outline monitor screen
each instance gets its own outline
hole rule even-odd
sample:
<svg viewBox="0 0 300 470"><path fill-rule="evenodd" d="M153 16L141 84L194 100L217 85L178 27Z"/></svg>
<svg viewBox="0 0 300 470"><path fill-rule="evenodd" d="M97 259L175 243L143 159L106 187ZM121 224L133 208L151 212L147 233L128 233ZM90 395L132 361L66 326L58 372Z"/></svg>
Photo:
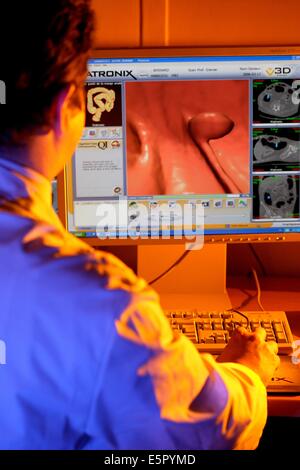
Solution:
<svg viewBox="0 0 300 470"><path fill-rule="evenodd" d="M179 55L156 57L141 55L134 57L93 58L89 61L86 88L86 124L81 140L72 160L66 169L66 217L68 230L80 237L107 237L151 236L192 234L203 229L203 220L205 234L239 234L300 232L299 182L300 174L300 55L269 55L187 56Z"/></svg>

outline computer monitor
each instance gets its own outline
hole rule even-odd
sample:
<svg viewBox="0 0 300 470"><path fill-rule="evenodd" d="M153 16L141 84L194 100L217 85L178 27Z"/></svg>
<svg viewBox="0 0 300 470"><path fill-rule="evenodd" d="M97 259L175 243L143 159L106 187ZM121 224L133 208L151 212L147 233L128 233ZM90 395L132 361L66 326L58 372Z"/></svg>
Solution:
<svg viewBox="0 0 300 470"><path fill-rule="evenodd" d="M59 178L59 212L70 232L92 244L97 244L97 240L150 240L162 238L178 239L201 232L204 212L204 233L207 241L263 240L300 240L300 48L236 48L234 49L128 50L95 52L89 61L86 85L86 125L79 145L72 160L66 167L63 178Z"/></svg>

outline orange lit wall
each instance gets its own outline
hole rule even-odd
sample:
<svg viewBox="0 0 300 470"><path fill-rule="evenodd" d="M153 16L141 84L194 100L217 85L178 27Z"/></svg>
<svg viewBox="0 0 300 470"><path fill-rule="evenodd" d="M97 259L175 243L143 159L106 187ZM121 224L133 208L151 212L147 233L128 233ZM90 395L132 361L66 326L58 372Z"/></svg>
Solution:
<svg viewBox="0 0 300 470"><path fill-rule="evenodd" d="M95 47L100 49L148 47L213 46L300 46L300 0L137 0L93 0L97 16L97 29L95 39ZM279 245L255 244L258 253L267 267L267 275L300 277L300 243L283 243ZM245 245L229 245L228 251L229 255L229 274L237 276L245 275L249 265L253 264L253 257Z"/></svg>
<svg viewBox="0 0 300 470"><path fill-rule="evenodd" d="M144 47L163 46L208 46L277 45L300 45L300 30L299 26L300 8L300 2L295 0L152 0L93 0L98 19L96 39L96 48Z"/></svg>

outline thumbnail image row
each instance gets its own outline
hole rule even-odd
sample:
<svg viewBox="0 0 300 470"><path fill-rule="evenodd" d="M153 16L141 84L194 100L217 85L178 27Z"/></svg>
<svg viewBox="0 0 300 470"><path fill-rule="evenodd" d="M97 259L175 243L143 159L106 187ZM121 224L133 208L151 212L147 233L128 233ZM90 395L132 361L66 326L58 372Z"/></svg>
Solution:
<svg viewBox="0 0 300 470"><path fill-rule="evenodd" d="M263 128L253 128L253 171L256 172L268 171L272 172L285 171L300 171L300 127L292 127Z"/></svg>
<svg viewBox="0 0 300 470"><path fill-rule="evenodd" d="M296 175L286 174L279 174L273 175L255 175L252 180L253 186L253 219L292 219L299 218L299 186L300 174Z"/></svg>

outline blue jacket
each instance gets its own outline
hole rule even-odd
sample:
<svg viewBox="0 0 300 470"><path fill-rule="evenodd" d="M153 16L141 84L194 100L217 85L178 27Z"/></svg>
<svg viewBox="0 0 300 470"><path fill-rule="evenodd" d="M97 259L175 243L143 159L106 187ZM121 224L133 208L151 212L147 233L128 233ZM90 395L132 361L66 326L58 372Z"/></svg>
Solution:
<svg viewBox="0 0 300 470"><path fill-rule="evenodd" d="M113 256L94 250L65 231L51 207L51 184L40 175L25 167L0 159L0 338L1 342L0 373L0 449L203 449L256 448L266 420L266 391L259 377L247 367L236 364L217 364L210 355L200 355L186 337L173 334L162 312L157 294L141 279ZM197 396L197 406L190 407Z"/></svg>

